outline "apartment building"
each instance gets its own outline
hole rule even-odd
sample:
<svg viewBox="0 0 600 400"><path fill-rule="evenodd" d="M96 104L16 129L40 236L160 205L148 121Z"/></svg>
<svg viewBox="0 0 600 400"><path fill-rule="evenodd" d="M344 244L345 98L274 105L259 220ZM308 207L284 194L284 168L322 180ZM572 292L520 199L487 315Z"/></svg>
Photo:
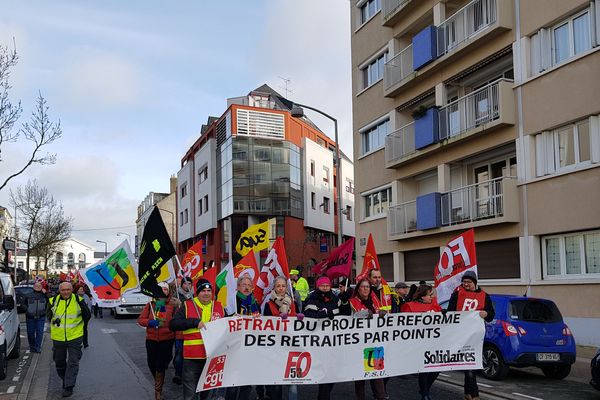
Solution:
<svg viewBox="0 0 600 400"><path fill-rule="evenodd" d="M345 237L354 236L354 173L352 163L346 157L342 158L341 179L343 186L341 208L336 193L336 179L338 171L335 164L335 143L306 117L296 118L291 115L292 104L267 85L263 85L244 96L228 99L226 111L219 117L209 117L206 124L202 126L200 136L183 157L178 175L177 202L177 227L178 253L182 254L198 240L203 239L205 259L217 261L217 265L241 259L235 250L235 245L243 232L251 225L273 218L270 241L274 241L277 236L284 236L289 266L303 265L309 266L327 256L337 244L337 217L339 207L343 212L342 232ZM263 261L267 253L263 252L259 256Z"/></svg>
<svg viewBox="0 0 600 400"><path fill-rule="evenodd" d="M600 201L600 78L600 1L524 0L362 0L351 2L352 40L354 153L356 170L357 258L363 256L368 233L373 233L385 277L390 280L432 280L433 268L446 241L468 228L475 228L480 282L491 293L526 294L555 300L581 344L600 344L593 332L600 329Z"/></svg>

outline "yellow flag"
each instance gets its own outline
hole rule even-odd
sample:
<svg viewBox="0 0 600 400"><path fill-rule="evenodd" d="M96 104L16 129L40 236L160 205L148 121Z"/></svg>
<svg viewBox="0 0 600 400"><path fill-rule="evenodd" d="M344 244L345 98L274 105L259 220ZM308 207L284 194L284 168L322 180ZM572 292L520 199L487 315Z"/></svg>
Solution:
<svg viewBox="0 0 600 400"><path fill-rule="evenodd" d="M236 245L236 250L241 256L245 256L250 250L257 252L261 250L269 248L270 230L270 226L271 220L267 220L267 221L250 226L241 236Z"/></svg>

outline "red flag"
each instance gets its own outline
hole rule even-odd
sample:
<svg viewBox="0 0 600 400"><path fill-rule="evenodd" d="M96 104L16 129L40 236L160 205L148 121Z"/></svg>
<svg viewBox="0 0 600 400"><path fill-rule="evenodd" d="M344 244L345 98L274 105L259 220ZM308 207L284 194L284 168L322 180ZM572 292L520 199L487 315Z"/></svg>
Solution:
<svg viewBox="0 0 600 400"><path fill-rule="evenodd" d="M68 278L68 275L62 272L60 272L59 276L59 280L62 282L66 282Z"/></svg>
<svg viewBox="0 0 600 400"><path fill-rule="evenodd" d="M204 271L203 275L198 276L194 281L193 279L193 283L194 293L195 291L196 284L198 279L202 278L207 280L211 283L213 290L213 298L215 297L216 293L216 286L217 268L218 267L214 266Z"/></svg>
<svg viewBox="0 0 600 400"><path fill-rule="evenodd" d="M292 293L291 284L289 277L289 272L286 253L283 238L278 236L268 255L260 272L254 294L258 302L262 304L264 299L269 295L273 288L274 280L277 276L283 276L287 278L290 293Z"/></svg>
<svg viewBox="0 0 600 400"><path fill-rule="evenodd" d="M339 277L347 277L351 275L352 261L352 255L354 248L354 238L350 238L335 249L331 253L327 260L315 265L312 270L315 274L319 275L326 274L331 280Z"/></svg>
<svg viewBox="0 0 600 400"><path fill-rule="evenodd" d="M178 278L189 277L194 281L198 279L203 274L202 261L202 254L203 240L200 240L190 247L184 256L181 264L182 266L179 270L177 274Z"/></svg>
<svg viewBox="0 0 600 400"><path fill-rule="evenodd" d="M234 277L237 279L240 275L248 274L252 279L254 286L256 286L259 277L259 273L254 251L250 250L234 267Z"/></svg>
<svg viewBox="0 0 600 400"><path fill-rule="evenodd" d="M461 283L462 276L467 270L471 270L477 274L477 265L474 234L474 228L462 233L449 241L443 250L439 260L434 269L434 286L436 289L438 301L443 303L449 299L452 293Z"/></svg>
<svg viewBox="0 0 600 400"><path fill-rule="evenodd" d="M357 276L356 281L358 281L364 278L368 278L369 272L371 269L375 269L380 270L380 266L378 260L377 255L371 233L369 235L365 253L363 261L363 267L361 273Z"/></svg>

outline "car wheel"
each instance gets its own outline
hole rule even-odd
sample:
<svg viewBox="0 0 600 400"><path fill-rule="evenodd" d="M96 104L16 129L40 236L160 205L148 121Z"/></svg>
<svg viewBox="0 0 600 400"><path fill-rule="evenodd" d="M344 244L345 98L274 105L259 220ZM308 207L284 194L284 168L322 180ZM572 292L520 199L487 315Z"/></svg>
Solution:
<svg viewBox="0 0 600 400"><path fill-rule="evenodd" d="M21 340L20 335L20 327L17 332L17 335L15 345L13 349L9 355L8 356L9 359L15 359L19 357L20 353Z"/></svg>
<svg viewBox="0 0 600 400"><path fill-rule="evenodd" d="M483 368L482 373L485 378L492 380L501 380L505 378L509 372L509 368L504 361L502 356L498 349L492 346L485 346L483 350Z"/></svg>
<svg viewBox="0 0 600 400"><path fill-rule="evenodd" d="M0 348L0 380L6 379L7 373L8 364L5 351L6 347L4 344L3 348Z"/></svg>
<svg viewBox="0 0 600 400"><path fill-rule="evenodd" d="M566 378L570 373L571 369L571 365L554 365L556 366L541 367L543 374L547 377L551 379L560 380Z"/></svg>

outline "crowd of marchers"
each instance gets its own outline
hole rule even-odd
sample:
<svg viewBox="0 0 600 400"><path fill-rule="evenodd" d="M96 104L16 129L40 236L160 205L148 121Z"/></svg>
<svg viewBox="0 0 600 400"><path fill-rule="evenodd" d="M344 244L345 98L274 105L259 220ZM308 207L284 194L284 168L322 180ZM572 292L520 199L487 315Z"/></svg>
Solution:
<svg viewBox="0 0 600 400"><path fill-rule="evenodd" d="M286 319L290 316L298 318L332 319L344 315L359 318L371 318L397 312L444 312L435 299L434 289L424 282L410 287L402 282L396 283L392 295L385 293L380 270L371 269L366 276L360 276L353 290L345 279L340 283L339 290L334 292L329 278L324 276L317 279L314 290L310 292L308 284L296 269L289 272L293 285L290 294L287 277L276 277L267 302L262 308L253 295L254 287L252 279L245 274L237 279L236 313L227 313L221 303L215 300L215 289L210 281L201 278L194 283L188 278L183 278L178 286L160 283L164 296L150 300L139 316L138 323L146 328L147 365L154 379L155 400L161 399L167 368L172 361L176 370L172 383L182 386L184 400L208 399L210 391L195 392L207 358L201 331L210 321L235 315L250 316L273 316ZM49 298L44 294L40 283L35 284L33 294L27 299L27 322L29 343L32 351L39 351L45 319L49 321L56 370L63 383L63 397L71 396L75 387L83 346L87 346L87 323L91 316L89 297L82 286L74 289L70 282L62 282L59 287L59 293ZM487 322L494 318L493 305L488 295L477 286L477 276L472 272L466 272L462 278L462 283L453 294L448 305L448 311L476 311ZM274 385L270 386L240 386L223 389L221 395L227 400L249 400L255 391L259 398L282 399L289 386ZM431 399L430 389L439 373L418 373L418 390L423 400ZM386 389L389 378L367 380L376 400L394 398ZM479 399L475 370L466 370L464 390L466 400ZM318 400L330 399L334 383L318 384ZM366 381L355 381L355 397L359 400L365 399Z"/></svg>

